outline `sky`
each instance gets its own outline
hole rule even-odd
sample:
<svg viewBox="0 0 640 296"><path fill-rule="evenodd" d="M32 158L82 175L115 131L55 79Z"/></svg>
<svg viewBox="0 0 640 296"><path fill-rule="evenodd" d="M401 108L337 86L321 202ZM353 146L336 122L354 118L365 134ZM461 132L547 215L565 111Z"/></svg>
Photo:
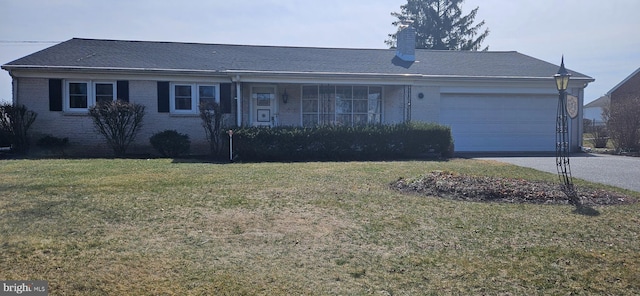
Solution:
<svg viewBox="0 0 640 296"><path fill-rule="evenodd" d="M80 38L260 45L347 48L387 48L384 42L396 29L391 23L395 20L390 13L399 11L406 0L186 0L176 1L154 0L0 0L0 64L4 64L58 43L76 37ZM488 45L490 51L515 51L558 65L563 55L566 67L596 79L585 90L585 104L603 95L640 67L640 18L636 15L640 8L640 1L636 0L465 0L461 6L465 14L479 6L476 23L483 20L490 33L483 45ZM11 78L4 69L0 74L0 103L11 102Z"/></svg>

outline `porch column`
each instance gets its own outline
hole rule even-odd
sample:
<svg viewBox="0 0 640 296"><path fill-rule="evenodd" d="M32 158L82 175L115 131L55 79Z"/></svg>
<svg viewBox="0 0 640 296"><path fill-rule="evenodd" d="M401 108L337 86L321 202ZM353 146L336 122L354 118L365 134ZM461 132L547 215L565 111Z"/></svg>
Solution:
<svg viewBox="0 0 640 296"><path fill-rule="evenodd" d="M239 82L240 78L239 76L236 76L236 104L237 113L236 116L237 121L237 125L239 128L242 124L242 103L241 105L242 98L241 87L241 83Z"/></svg>

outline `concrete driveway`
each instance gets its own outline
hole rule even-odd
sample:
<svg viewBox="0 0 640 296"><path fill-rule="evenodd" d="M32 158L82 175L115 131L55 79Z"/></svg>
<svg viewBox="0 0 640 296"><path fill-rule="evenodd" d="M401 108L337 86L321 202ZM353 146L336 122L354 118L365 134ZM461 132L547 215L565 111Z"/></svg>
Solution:
<svg viewBox="0 0 640 296"><path fill-rule="evenodd" d="M585 153L570 156L570 165L573 178L578 178L593 182L605 184L627 189L640 192L640 157L634 157L616 156L600 154L592 154ZM474 157L478 159L493 160L535 169L556 174L557 170L555 162L555 156L509 157Z"/></svg>

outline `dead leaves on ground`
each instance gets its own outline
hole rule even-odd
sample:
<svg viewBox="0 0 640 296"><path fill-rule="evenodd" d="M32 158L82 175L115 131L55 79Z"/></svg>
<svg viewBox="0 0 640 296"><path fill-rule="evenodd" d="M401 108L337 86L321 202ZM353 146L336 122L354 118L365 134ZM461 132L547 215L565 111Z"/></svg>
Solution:
<svg viewBox="0 0 640 296"><path fill-rule="evenodd" d="M412 179L401 178L390 185L393 189L407 193L416 193L429 196L435 196L459 200L483 202L529 203L538 204L568 204L567 196L562 192L559 184L537 181L532 181L521 179L466 175L449 172L433 171L425 175ZM626 204L636 202L634 198L618 193L602 190L595 190L583 188L577 188L578 193L584 205L609 205Z"/></svg>

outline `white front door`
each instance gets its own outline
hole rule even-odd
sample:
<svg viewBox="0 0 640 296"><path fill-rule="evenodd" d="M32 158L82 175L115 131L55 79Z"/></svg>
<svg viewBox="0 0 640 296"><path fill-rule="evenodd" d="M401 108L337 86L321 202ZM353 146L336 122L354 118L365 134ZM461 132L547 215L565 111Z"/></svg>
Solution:
<svg viewBox="0 0 640 296"><path fill-rule="evenodd" d="M275 86L260 86L258 87L252 87L251 101L252 113L251 118L253 126L276 126L277 116L275 113L276 105Z"/></svg>

